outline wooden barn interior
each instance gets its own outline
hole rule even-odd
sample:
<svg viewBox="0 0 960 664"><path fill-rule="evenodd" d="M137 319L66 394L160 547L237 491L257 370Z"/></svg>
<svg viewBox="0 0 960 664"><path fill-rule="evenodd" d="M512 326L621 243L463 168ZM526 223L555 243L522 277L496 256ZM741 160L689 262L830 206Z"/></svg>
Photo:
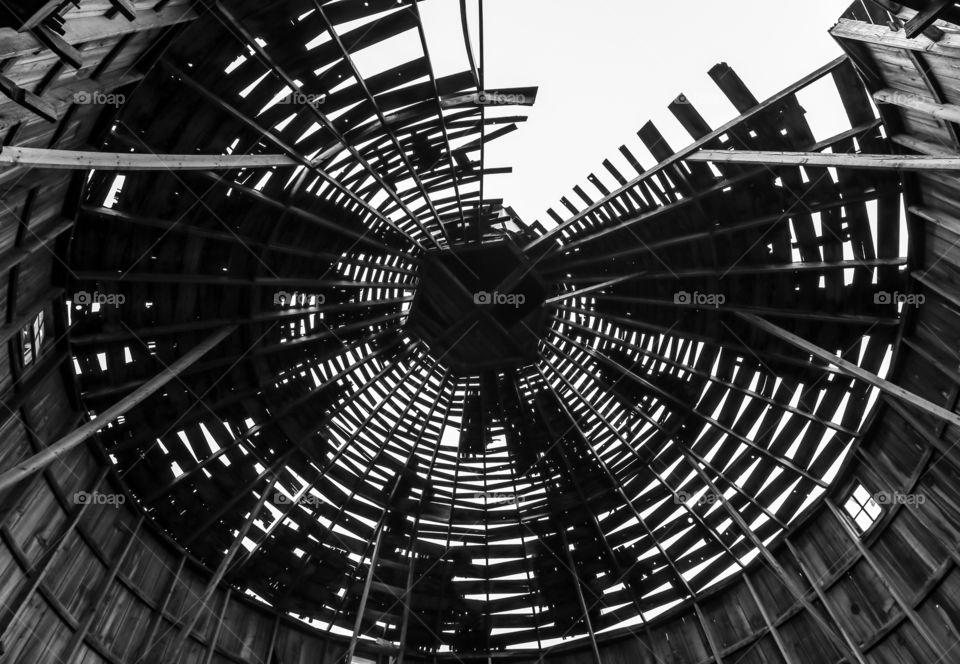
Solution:
<svg viewBox="0 0 960 664"><path fill-rule="evenodd" d="M487 178L511 169L487 159L487 144L523 126L538 87L502 88L484 78L484 35L471 28L477 3L460 1L461 21L447 27L462 41L470 66L455 75L437 73L418 0L3 0L0 4L0 308L0 662L20 664L948 664L960 661L960 4L939 0L837 2L834 60L762 100L722 61L708 72L730 104L730 122L713 128L684 94L668 105L690 140L681 149L648 122L537 222L485 192ZM813 88L830 98L842 132L816 136L807 118ZM372 71L362 49L401 42L403 56Z"/></svg>

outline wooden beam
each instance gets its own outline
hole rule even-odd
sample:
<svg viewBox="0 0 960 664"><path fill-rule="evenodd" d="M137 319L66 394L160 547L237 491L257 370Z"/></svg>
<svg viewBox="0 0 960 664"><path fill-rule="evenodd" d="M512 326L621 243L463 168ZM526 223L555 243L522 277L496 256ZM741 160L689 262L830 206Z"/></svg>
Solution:
<svg viewBox="0 0 960 664"><path fill-rule="evenodd" d="M113 8L111 11L121 14L129 21L135 21L137 17L136 8L132 0L109 0L109 1Z"/></svg>
<svg viewBox="0 0 960 664"><path fill-rule="evenodd" d="M689 156L685 161L736 164L760 164L768 166L804 166L878 170L948 171L960 171L960 156L956 157L916 155L851 154L736 150L705 150Z"/></svg>
<svg viewBox="0 0 960 664"><path fill-rule="evenodd" d="M178 663L187 651L187 645L190 635L203 613L218 586L228 571L235 556L242 547L243 542L257 517L263 509L280 476L274 474L262 491L256 504L250 512L202 593L193 605L199 607L186 622L183 626L175 642L175 646L170 651L173 655L173 661ZM188 613L192 607L187 609Z"/></svg>
<svg viewBox="0 0 960 664"><path fill-rule="evenodd" d="M358 639L361 633L363 619L367 603L374 579L376 567L378 563L385 528L381 520L375 542L368 573L363 588L359 606L356 613L355 624L347 651L340 661L347 662L353 662L353 658Z"/></svg>
<svg viewBox="0 0 960 664"><path fill-rule="evenodd" d="M928 5L925 9L919 11L911 20L907 22L904 28L906 37L912 39L920 35L936 21L947 9L951 8L954 4L954 0L929 0Z"/></svg>
<svg viewBox="0 0 960 664"><path fill-rule="evenodd" d="M82 151L5 146L0 149L0 164L42 168L73 170L85 170L89 169L127 171L178 170L225 170L300 165L297 161L285 155L200 155L190 154L166 155L113 152Z"/></svg>
<svg viewBox="0 0 960 664"><path fill-rule="evenodd" d="M78 70L82 69L83 65L83 60L82 55L79 50L70 44L60 35L53 31L44 24L39 24L31 30L36 39L58 56L63 62Z"/></svg>
<svg viewBox="0 0 960 664"><path fill-rule="evenodd" d="M98 431L152 395L187 368L195 363L236 330L236 326L229 326L213 334L146 383L95 418L66 435L43 450L24 460L0 475L0 491L12 486L49 465L86 440Z"/></svg>
<svg viewBox="0 0 960 664"><path fill-rule="evenodd" d="M944 408L864 369L772 323L752 314L737 313L736 315L764 331L836 367L844 374L859 379L904 402L920 409L955 426L960 427L960 415Z"/></svg>
<svg viewBox="0 0 960 664"><path fill-rule="evenodd" d="M891 88L886 88L873 93L873 100L879 104L888 104L930 115L938 119L960 123L960 106L953 104L942 104L917 94L902 91Z"/></svg>
<svg viewBox="0 0 960 664"><path fill-rule="evenodd" d="M12 80L0 75L0 91L21 107L27 109L42 118L50 122L55 122L57 119L57 112L55 108L49 101L34 93L18 86Z"/></svg>

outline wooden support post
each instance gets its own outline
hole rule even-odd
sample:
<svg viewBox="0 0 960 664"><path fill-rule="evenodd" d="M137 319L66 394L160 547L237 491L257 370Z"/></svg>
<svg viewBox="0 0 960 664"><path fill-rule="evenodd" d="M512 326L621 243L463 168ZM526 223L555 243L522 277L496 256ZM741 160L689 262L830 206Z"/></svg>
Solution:
<svg viewBox="0 0 960 664"><path fill-rule="evenodd" d="M785 539L785 544L797 562L800 568L809 581L816 595L836 625L850 654L861 664L867 664L865 657L849 632L841 624L832 605L826 597L816 578L812 573L799 552L789 539ZM835 635L831 628L828 633ZM819 617L819 612L815 615Z"/></svg>
<svg viewBox="0 0 960 664"><path fill-rule="evenodd" d="M599 652L594 630L589 615L589 611L583 594L582 587L572 554L570 549L570 545L563 524L559 524L558 529L560 533L570 572L573 576L576 593L583 615L584 622L589 635L592 653L596 664L604 664Z"/></svg>
<svg viewBox="0 0 960 664"><path fill-rule="evenodd" d="M191 633L202 615L218 586L230 568L233 560L242 547L243 541L270 496L279 476L274 474L263 490L256 504L252 509L238 532L231 545L208 582L203 592L194 604L198 608L182 627L174 646L170 651L173 655L171 662L178 663L187 651L187 646Z"/></svg>
<svg viewBox="0 0 960 664"><path fill-rule="evenodd" d="M43 450L23 461L0 475L0 491L5 490L49 465L85 441L98 431L145 400L214 348L235 330L237 326L228 326L212 335L202 342L146 383L95 418L66 435Z"/></svg>
<svg viewBox="0 0 960 664"><path fill-rule="evenodd" d="M744 582L756 604L772 638L776 644L787 664L795 664L778 629L776 628L770 615L766 609L757 591L748 574L745 571L742 576Z"/></svg>
<svg viewBox="0 0 960 664"><path fill-rule="evenodd" d="M960 427L960 415L944 408L866 370L772 323L752 314L737 313L736 315L757 327L828 363L836 366L844 374L863 381L900 400L946 421L955 426Z"/></svg>
<svg viewBox="0 0 960 664"><path fill-rule="evenodd" d="M803 166L879 170L943 171L960 171L960 157L932 157L921 155L849 154L793 152L734 150L705 150L693 154L685 159L690 162L708 162L734 164L759 164L769 166Z"/></svg>
<svg viewBox="0 0 960 664"><path fill-rule="evenodd" d="M3 146L0 150L0 164L38 168L77 170L139 171L220 170L279 167L294 167L300 165L297 161L285 155L239 155L153 154L68 150L11 146Z"/></svg>
<svg viewBox="0 0 960 664"><path fill-rule="evenodd" d="M217 646L222 630L227 609L233 593L233 588L227 588L224 594L223 602L217 617L217 621L209 642L207 652L203 664L212 664L216 651Z"/></svg>
<svg viewBox="0 0 960 664"><path fill-rule="evenodd" d="M377 533L371 559L370 565L363 589L349 646L344 656L339 661L349 664L353 661L353 657L358 639L362 628L363 619L369 594L374 580L376 567L378 563L385 528L381 519L381 523Z"/></svg>

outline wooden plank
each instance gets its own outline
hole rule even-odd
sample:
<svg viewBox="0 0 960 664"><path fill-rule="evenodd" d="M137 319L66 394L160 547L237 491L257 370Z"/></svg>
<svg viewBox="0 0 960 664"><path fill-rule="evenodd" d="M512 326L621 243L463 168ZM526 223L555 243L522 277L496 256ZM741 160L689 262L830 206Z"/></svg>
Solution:
<svg viewBox="0 0 960 664"><path fill-rule="evenodd" d="M299 165L298 161L285 155L195 155L191 154L169 155L67 150L5 146L0 151L0 164L70 170L85 170L89 169L127 171L160 170L225 170Z"/></svg>
<svg viewBox="0 0 960 664"><path fill-rule="evenodd" d="M936 21L944 13L954 5L954 0L929 0L928 6L924 9L918 12L911 20L907 22L904 28L906 37L912 39L920 35Z"/></svg>
<svg viewBox="0 0 960 664"><path fill-rule="evenodd" d="M92 435L143 401L187 368L195 363L236 330L236 326L229 326L210 336L156 376L145 383L135 391L122 399L116 404L85 424L50 445L42 451L19 463L12 469L0 474L0 491L10 487L48 465L82 443Z"/></svg>
<svg viewBox="0 0 960 664"><path fill-rule="evenodd" d="M697 162L710 162L740 164L758 164L770 166L809 166L877 170L960 171L960 157L933 157L922 155L848 154L770 151L725 150L705 150L686 157L686 161Z"/></svg>
<svg viewBox="0 0 960 664"><path fill-rule="evenodd" d="M780 327L752 314L737 313L736 315L763 330L826 362L835 366L843 373L868 383L886 393L922 410L955 426L960 427L960 415L938 405L868 371Z"/></svg>
<svg viewBox="0 0 960 664"><path fill-rule="evenodd" d="M49 101L34 93L17 86L12 80L0 75L0 91L16 103L48 121L54 123L57 119L57 113L55 107Z"/></svg>

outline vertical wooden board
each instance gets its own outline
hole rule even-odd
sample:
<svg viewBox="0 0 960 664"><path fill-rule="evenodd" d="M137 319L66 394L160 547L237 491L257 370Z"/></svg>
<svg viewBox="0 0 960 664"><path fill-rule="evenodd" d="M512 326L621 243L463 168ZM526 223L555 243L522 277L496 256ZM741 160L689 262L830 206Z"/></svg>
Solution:
<svg viewBox="0 0 960 664"><path fill-rule="evenodd" d="M774 623L786 614L797 602L791 595L778 576L766 566L761 566L751 574L757 593L770 617Z"/></svg>
<svg viewBox="0 0 960 664"><path fill-rule="evenodd" d="M652 647L645 642L645 636L638 634L631 638L626 638L610 643L600 643L599 647L603 661L610 664L653 664L657 662Z"/></svg>
<svg viewBox="0 0 960 664"><path fill-rule="evenodd" d="M827 601L832 604L839 620L856 641L865 641L889 621L902 614L901 609L872 568L864 559L855 565L831 587L824 591Z"/></svg>
<svg viewBox="0 0 960 664"><path fill-rule="evenodd" d="M721 650L726 649L742 639L766 629L766 624L747 586L742 581L732 586L714 598L702 602L701 605L711 633Z"/></svg>
<svg viewBox="0 0 960 664"><path fill-rule="evenodd" d="M670 664L680 664L688 662L700 662L710 655L709 647L704 638L699 621L693 613L684 613L664 625L652 628L651 633L652 646L657 660Z"/></svg>
<svg viewBox="0 0 960 664"><path fill-rule="evenodd" d="M17 413L6 415L4 420L0 425L0 439L3 443L0 447L0 468L9 468L32 453L27 435L27 431ZM27 500L29 496L21 494L10 494L8 500L19 502ZM4 510L11 506L4 500ZM0 372L4 368L0 366Z"/></svg>
<svg viewBox="0 0 960 664"><path fill-rule="evenodd" d="M174 573L178 563L174 556L170 554L165 545L148 530L144 530L138 537L123 563L121 573L130 579L131 583L142 591L149 600L157 604L162 602L164 593Z"/></svg>
<svg viewBox="0 0 960 664"><path fill-rule="evenodd" d="M50 605L37 594L33 594L19 620L11 625L4 637L4 644L6 653L10 662L57 662L62 655L71 635L71 631L60 619Z"/></svg>
<svg viewBox="0 0 960 664"><path fill-rule="evenodd" d="M347 646L339 640L331 641L330 645L326 650L325 656L321 657L323 649L321 641L288 624L281 624L277 637L276 656L280 661L291 664L332 664Z"/></svg>
<svg viewBox="0 0 960 664"><path fill-rule="evenodd" d="M887 635L870 653L870 664L892 664L940 662L951 661L948 659L941 659L938 653L934 653L923 641L922 637L911 623L904 621Z"/></svg>
<svg viewBox="0 0 960 664"><path fill-rule="evenodd" d="M218 646L242 659L257 661L266 659L273 629L274 619L270 614L258 608L254 608L242 600L231 601L228 605L224 620L224 626L219 635Z"/></svg>
<svg viewBox="0 0 960 664"><path fill-rule="evenodd" d="M907 510L901 509L894 520L889 524L871 548L887 578L906 596L911 596L926 581L941 562L949 555L947 549L933 538L920 521Z"/></svg>
<svg viewBox="0 0 960 664"><path fill-rule="evenodd" d="M13 598L17 597L19 592L28 584L28 578L18 562L8 547L0 544L0 598ZM3 606L3 610L16 610L18 607L7 604Z"/></svg>
<svg viewBox="0 0 960 664"><path fill-rule="evenodd" d="M946 463L936 463L921 477L919 490L926 500L923 506L923 512L930 515L930 520L935 523L942 532L949 533L948 540L956 545L957 539L957 533L960 529L960 481L960 470L954 464Z"/></svg>
<svg viewBox="0 0 960 664"><path fill-rule="evenodd" d="M802 538L792 539L812 574L819 578L830 576L843 567L859 555L840 523L827 512L821 512L817 518L811 520Z"/></svg>
<svg viewBox="0 0 960 664"><path fill-rule="evenodd" d="M13 539L32 563L36 562L62 530L67 518L52 494L45 486L25 503L21 512L12 515L8 525Z"/></svg>
<svg viewBox="0 0 960 664"><path fill-rule="evenodd" d="M885 426L875 428L875 434L866 445L870 451L872 468L888 486L903 486L914 472L928 444L921 433L917 431L895 411L889 408L885 414ZM904 350L906 355L913 355L909 350Z"/></svg>
<svg viewBox="0 0 960 664"><path fill-rule="evenodd" d="M917 608L917 613L920 619L932 633L939 647L944 652L957 652L953 647L960 641L960 587L960 571L954 565L951 570L930 594Z"/></svg>
<svg viewBox="0 0 960 664"><path fill-rule="evenodd" d="M801 662L836 662L842 654L836 644L826 634L820 624L805 611L802 611L778 628L787 650L794 661ZM827 615L822 606L819 602L813 602L814 606L819 610L822 615ZM831 626L835 631L837 627Z"/></svg>
<svg viewBox="0 0 960 664"><path fill-rule="evenodd" d="M104 604L105 608L91 627L91 633L113 652L122 661L128 661L135 658L148 633L152 613L149 607L121 583L114 583Z"/></svg>
<svg viewBox="0 0 960 664"><path fill-rule="evenodd" d="M75 531L68 539L67 545L51 565L48 586L51 592L70 613L75 619L80 620L87 611L93 608L92 603L108 568L97 559Z"/></svg>

